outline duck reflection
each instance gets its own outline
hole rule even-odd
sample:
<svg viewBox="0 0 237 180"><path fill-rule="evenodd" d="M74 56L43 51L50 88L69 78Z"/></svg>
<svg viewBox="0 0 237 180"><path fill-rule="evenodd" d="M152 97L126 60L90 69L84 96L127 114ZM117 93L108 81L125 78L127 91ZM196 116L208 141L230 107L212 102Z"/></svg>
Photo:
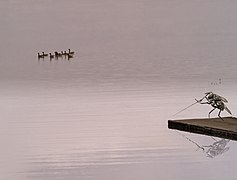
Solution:
<svg viewBox="0 0 237 180"><path fill-rule="evenodd" d="M201 145L190 138L183 134L179 133L181 135L190 142L196 145L198 148L197 150L201 149L206 155L209 158L214 158L228 151L230 148L231 147L227 146L230 141L229 139L217 139L213 137L211 137L212 141L213 142L209 145Z"/></svg>

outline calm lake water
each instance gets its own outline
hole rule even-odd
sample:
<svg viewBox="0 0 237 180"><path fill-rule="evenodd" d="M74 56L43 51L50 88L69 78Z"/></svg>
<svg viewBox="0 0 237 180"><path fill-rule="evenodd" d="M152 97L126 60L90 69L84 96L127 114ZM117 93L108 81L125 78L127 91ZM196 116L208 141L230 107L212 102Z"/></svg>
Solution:
<svg viewBox="0 0 237 180"><path fill-rule="evenodd" d="M173 117L176 112L195 102L195 98L200 98L208 91L213 91L229 99L228 107L236 116L237 100L237 20L236 1L208 0L204 1L190 0L171 1L163 0L122 0L118 1L100 0L34 0L1 0L0 5L0 47L1 51L0 56L0 115L0 180L132 180L185 180L194 179L211 180L236 179L237 142L176 131L167 129L167 120L172 119L206 117L211 108L207 105L196 105ZM51 60L47 57L37 60L37 53L67 50L69 48L76 52L74 57L69 60L61 58ZM223 112L221 116L228 116L227 112ZM211 115L216 117L217 111Z"/></svg>

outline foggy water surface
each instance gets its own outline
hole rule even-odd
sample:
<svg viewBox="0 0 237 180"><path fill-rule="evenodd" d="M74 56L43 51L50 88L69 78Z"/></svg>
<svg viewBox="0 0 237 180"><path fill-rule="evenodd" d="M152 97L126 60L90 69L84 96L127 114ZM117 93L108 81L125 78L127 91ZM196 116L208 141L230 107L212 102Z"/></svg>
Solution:
<svg viewBox="0 0 237 180"><path fill-rule="evenodd" d="M78 1L74 0L64 1L37 0L32 2L27 0L17 1L0 1L1 42L0 65L1 96L0 111L1 116L0 127L0 168L0 179L35 180L73 180L77 179L94 180L155 180L160 179L164 180L213 179L235 179L236 175L235 169L237 145L234 141L174 131L167 128L167 119L206 117L211 107L203 105L197 105L175 116L176 112L193 103L195 98L200 98L208 91L213 91L229 100L228 106L235 117L237 106L236 83L237 29L235 1L189 1L185 0L177 1L154 0L142 1L114 1L100 0ZM67 51L69 47L76 53L70 60L66 58L51 59L47 57L37 60L37 52ZM222 116L228 116L227 112L223 112ZM211 116L217 116L216 111Z"/></svg>

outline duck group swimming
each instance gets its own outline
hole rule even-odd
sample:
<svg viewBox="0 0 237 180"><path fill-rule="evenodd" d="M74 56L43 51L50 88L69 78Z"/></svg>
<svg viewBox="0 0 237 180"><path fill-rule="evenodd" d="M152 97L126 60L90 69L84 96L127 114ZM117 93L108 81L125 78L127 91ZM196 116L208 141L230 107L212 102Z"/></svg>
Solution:
<svg viewBox="0 0 237 180"><path fill-rule="evenodd" d="M49 58L50 60L55 59L57 60L59 58L67 58L68 60L72 58L74 57L72 56L76 53L73 51L70 50L72 49L68 49L68 53L67 51L62 51L60 52L56 51L53 53L51 53L51 52L47 54L47 52L45 55L45 52L42 52L42 54L38 53L38 59L43 59L48 56L49 56Z"/></svg>

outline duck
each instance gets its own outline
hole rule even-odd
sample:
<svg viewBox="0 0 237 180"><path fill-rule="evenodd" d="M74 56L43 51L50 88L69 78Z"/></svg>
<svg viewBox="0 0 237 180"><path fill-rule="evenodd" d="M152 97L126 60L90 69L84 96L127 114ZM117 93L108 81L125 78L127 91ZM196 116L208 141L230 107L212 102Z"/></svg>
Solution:
<svg viewBox="0 0 237 180"><path fill-rule="evenodd" d="M66 53L68 59L73 58L73 55L69 53Z"/></svg>
<svg viewBox="0 0 237 180"><path fill-rule="evenodd" d="M66 55L66 51L61 51L62 56L63 55Z"/></svg>
<svg viewBox="0 0 237 180"><path fill-rule="evenodd" d="M42 53L44 57L47 56L49 55L47 53L46 55L43 51Z"/></svg>
<svg viewBox="0 0 237 180"><path fill-rule="evenodd" d="M69 53L68 51L69 54L74 54L74 52L69 49L68 48Z"/></svg>
<svg viewBox="0 0 237 180"><path fill-rule="evenodd" d="M60 53L56 51L55 52L55 57L62 57L62 53Z"/></svg>
<svg viewBox="0 0 237 180"><path fill-rule="evenodd" d="M54 58L54 55L50 53L49 54L50 59Z"/></svg>
<svg viewBox="0 0 237 180"><path fill-rule="evenodd" d="M38 59L43 58L44 58L44 57L43 53L42 56L39 52L38 54Z"/></svg>

